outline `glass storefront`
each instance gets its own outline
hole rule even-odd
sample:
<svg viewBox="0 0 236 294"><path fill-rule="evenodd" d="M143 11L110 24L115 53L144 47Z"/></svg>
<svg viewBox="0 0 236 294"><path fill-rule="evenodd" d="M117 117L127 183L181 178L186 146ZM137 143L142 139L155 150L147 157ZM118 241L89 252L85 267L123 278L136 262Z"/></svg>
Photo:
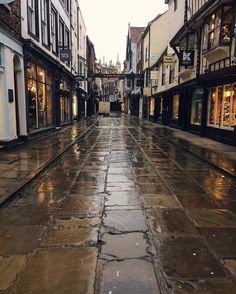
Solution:
<svg viewBox="0 0 236 294"><path fill-rule="evenodd" d="M29 118L29 128L33 130L41 129L52 125L52 74L48 72L44 69L31 63L30 64L27 70L27 80L28 96L29 114L28 112Z"/></svg>
<svg viewBox="0 0 236 294"><path fill-rule="evenodd" d="M191 111L191 124L194 125L201 125L202 123L202 113L203 95L203 88L198 88L200 89L195 89L192 96Z"/></svg>
<svg viewBox="0 0 236 294"><path fill-rule="evenodd" d="M61 124L63 124L71 122L71 112L72 104L70 88L69 84L64 80L62 80L60 84L60 116Z"/></svg>
<svg viewBox="0 0 236 294"><path fill-rule="evenodd" d="M210 93L208 107L208 125L219 128L233 128L236 124L236 83L228 84L211 88Z"/></svg>
<svg viewBox="0 0 236 294"><path fill-rule="evenodd" d="M172 114L172 118L174 119L178 119L179 117L179 94L177 94L173 96L173 103Z"/></svg>

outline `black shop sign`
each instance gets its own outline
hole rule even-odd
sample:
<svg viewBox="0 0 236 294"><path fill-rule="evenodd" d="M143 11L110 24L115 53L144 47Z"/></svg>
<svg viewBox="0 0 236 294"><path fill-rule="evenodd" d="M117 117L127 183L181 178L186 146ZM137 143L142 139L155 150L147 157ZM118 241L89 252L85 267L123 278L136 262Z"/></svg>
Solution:
<svg viewBox="0 0 236 294"><path fill-rule="evenodd" d="M193 50L180 50L179 60L180 64L180 66L193 66L194 64L194 59L195 51Z"/></svg>

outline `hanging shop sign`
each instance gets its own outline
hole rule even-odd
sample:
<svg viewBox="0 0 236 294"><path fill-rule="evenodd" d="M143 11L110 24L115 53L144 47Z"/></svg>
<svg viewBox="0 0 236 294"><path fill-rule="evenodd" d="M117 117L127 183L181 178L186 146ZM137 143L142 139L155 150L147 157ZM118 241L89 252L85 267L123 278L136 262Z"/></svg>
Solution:
<svg viewBox="0 0 236 294"><path fill-rule="evenodd" d="M180 50L179 60L180 64L180 66L193 66L194 64L194 59L195 51L193 50Z"/></svg>
<svg viewBox="0 0 236 294"><path fill-rule="evenodd" d="M159 75L159 71L151 71L150 79L153 80L158 80Z"/></svg>
<svg viewBox="0 0 236 294"><path fill-rule="evenodd" d="M71 50L69 49L61 49L60 52L60 60L63 62L69 62L71 59Z"/></svg>
<svg viewBox="0 0 236 294"><path fill-rule="evenodd" d="M175 64L175 56L169 55L165 55L167 56L164 56L163 60L164 66L173 65Z"/></svg>

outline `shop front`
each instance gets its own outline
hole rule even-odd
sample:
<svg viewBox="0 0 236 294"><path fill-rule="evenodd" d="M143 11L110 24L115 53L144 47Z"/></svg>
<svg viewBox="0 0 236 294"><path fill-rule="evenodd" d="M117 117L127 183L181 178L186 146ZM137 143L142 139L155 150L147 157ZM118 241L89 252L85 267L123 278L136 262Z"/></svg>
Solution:
<svg viewBox="0 0 236 294"><path fill-rule="evenodd" d="M28 122L29 132L32 133L36 131L51 127L53 123L53 85L52 72L46 70L46 69L39 66L31 62L30 61L27 68L26 79L27 87L28 93L27 91L28 111Z"/></svg>
<svg viewBox="0 0 236 294"><path fill-rule="evenodd" d="M209 94L208 99L207 110L206 135L209 137L213 137L222 141L227 142L234 140L233 135L234 137L234 130L236 126L236 82L232 82L234 83L230 83L214 86L209 88Z"/></svg>

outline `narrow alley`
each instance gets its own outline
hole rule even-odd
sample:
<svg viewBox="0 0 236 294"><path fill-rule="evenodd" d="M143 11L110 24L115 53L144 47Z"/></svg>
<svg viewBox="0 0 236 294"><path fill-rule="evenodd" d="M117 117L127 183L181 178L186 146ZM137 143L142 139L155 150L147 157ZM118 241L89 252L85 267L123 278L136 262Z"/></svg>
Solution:
<svg viewBox="0 0 236 294"><path fill-rule="evenodd" d="M137 119L128 116L114 117L99 118L87 125L87 132L59 156L53 155L54 161L27 184L0 208L0 293L45 294L49 293L62 294L88 293L101 294L214 293L228 294L235 293L236 258L236 180L231 176L156 133L150 127L142 125ZM20 170L16 171L18 164L8 170L19 175L30 161L25 158L30 155L24 152ZM54 150L61 147L52 136L48 141L48 153L51 154L50 139ZM10 187L3 186L4 178L0 183L8 194ZM8 180L9 186L16 184L16 179ZM44 148L45 155L37 158L45 159L48 155ZM78 129L76 134L72 132L67 138L78 135ZM84 132L86 126L80 126L79 130ZM0 163L1 171L5 164ZM32 146L32 158L35 150Z"/></svg>

